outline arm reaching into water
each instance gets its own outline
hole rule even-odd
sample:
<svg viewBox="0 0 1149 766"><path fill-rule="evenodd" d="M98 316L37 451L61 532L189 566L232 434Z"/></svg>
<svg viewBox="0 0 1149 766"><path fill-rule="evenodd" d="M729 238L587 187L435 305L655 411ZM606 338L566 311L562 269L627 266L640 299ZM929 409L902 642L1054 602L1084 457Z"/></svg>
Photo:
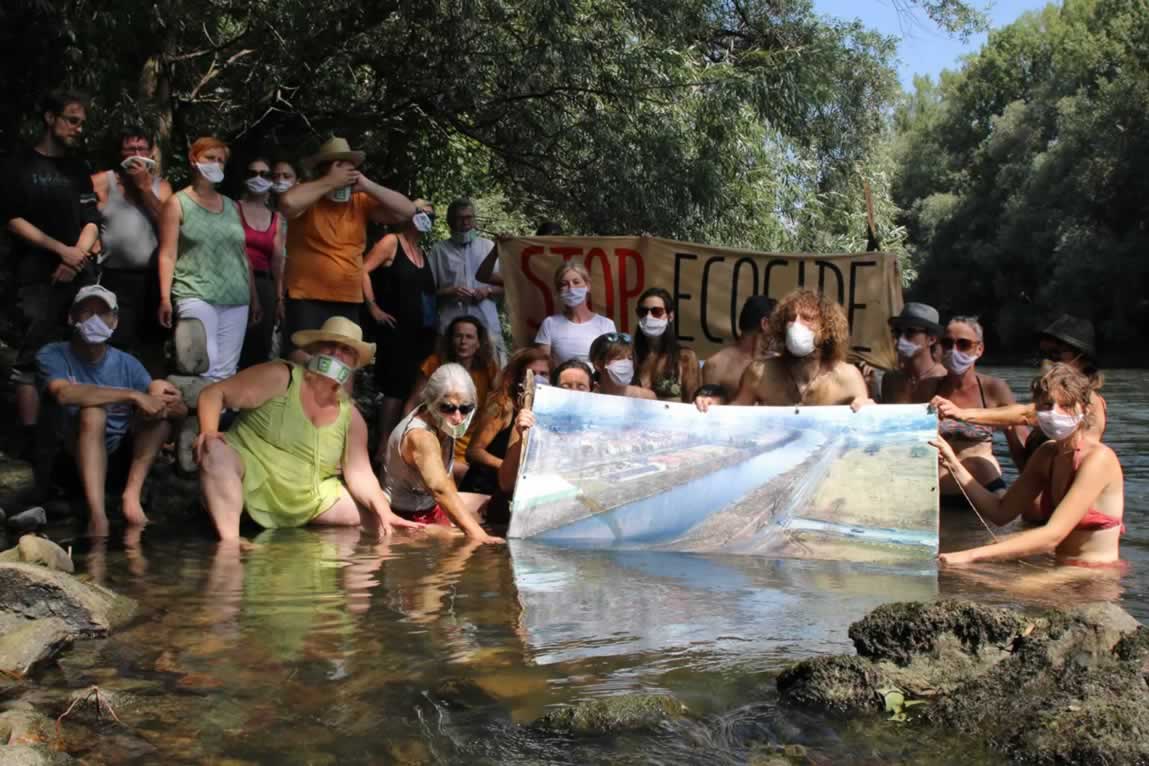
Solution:
<svg viewBox="0 0 1149 766"><path fill-rule="evenodd" d="M453 479L449 474L443 462L442 451L438 437L430 431L420 429L411 431L404 436L401 446L401 459L416 469L437 504L447 515L468 537L484 543L501 543L502 539L488 535L464 506Z"/></svg>
<svg viewBox="0 0 1149 766"><path fill-rule="evenodd" d="M376 531L380 537L390 536L393 527L421 529L426 525L404 519L393 513L389 503L371 467L367 451L367 426L357 408L352 406L352 414L343 463L343 478L349 493L358 506L368 509L374 515L377 525Z"/></svg>

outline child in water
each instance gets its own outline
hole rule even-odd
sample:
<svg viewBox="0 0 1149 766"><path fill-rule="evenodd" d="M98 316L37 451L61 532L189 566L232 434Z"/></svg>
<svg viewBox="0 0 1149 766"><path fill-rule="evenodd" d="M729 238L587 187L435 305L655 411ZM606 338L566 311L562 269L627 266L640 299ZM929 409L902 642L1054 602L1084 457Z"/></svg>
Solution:
<svg viewBox="0 0 1149 766"><path fill-rule="evenodd" d="M1114 451L1096 439L1085 438L1091 422L1091 381L1068 364L1058 363L1031 384L1038 425L1050 440L1037 449L1017 481L1000 497L982 487L961 463L948 443L941 439L930 442L981 515L998 525L1008 524L1037 502L1043 524L986 546L939 555L941 565L954 566L989 560L1018 559L1052 551L1060 564L1087 565L1112 565L1119 562L1119 537L1123 533L1124 485L1122 468Z"/></svg>

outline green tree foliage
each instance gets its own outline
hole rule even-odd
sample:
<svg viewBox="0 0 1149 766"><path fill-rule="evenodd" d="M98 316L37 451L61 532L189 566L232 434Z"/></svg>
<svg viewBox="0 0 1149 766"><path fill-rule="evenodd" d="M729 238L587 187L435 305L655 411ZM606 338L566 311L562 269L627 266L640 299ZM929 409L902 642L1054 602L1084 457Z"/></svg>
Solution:
<svg viewBox="0 0 1149 766"><path fill-rule="evenodd" d="M639 232L770 249L852 250L865 244L863 180L874 186L880 230L895 247L900 239L887 191L892 173L884 118L897 93L893 69L894 41L867 30L862 22L820 18L809 0L176 0L8 0L0 10L0 52L6 69L25 76L4 79L0 141L10 145L34 113L34 99L46 89L66 82L95 94L91 131L98 136L140 119L159 128L171 172L179 178L188 141L209 132L230 140L240 156L274 146L300 156L334 132L369 151L368 173L398 188L442 203L464 191L494 203L482 213L489 229L549 217L572 231L603 234ZM947 29L967 30L981 18L960 1L921 0L917 4Z"/></svg>
<svg viewBox="0 0 1149 766"><path fill-rule="evenodd" d="M960 73L945 73L938 85L922 78L896 111L898 169L893 186L894 201L904 210L912 262L920 273L913 292L947 312L982 313L1005 346L1031 349L1031 333L1052 315L1067 312L1094 319L1110 352L1141 363L1147 360L1140 330L1149 324L1149 79L1149 5L1137 0L1065 0L1063 7L1050 6L992 34L983 50L968 60Z"/></svg>

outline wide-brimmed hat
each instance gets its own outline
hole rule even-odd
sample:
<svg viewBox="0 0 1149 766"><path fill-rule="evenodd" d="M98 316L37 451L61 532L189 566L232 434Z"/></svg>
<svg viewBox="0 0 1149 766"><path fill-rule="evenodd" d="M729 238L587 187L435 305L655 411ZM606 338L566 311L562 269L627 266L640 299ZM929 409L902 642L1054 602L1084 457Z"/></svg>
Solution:
<svg viewBox="0 0 1149 766"><path fill-rule="evenodd" d="M98 284L94 284L80 288L71 305L75 306L89 298L97 298L101 300L113 311L118 311L118 301L116 296L113 292Z"/></svg>
<svg viewBox="0 0 1149 766"><path fill-rule="evenodd" d="M1054 321L1039 334L1061 342L1080 351L1090 358L1095 357L1095 337L1093 324L1088 320L1065 314Z"/></svg>
<svg viewBox="0 0 1149 766"><path fill-rule="evenodd" d="M940 336L942 332L939 313L934 307L921 303L911 302L905 304L900 314L889 319L888 323L891 327L899 329L907 327L919 327L926 330L928 334Z"/></svg>
<svg viewBox="0 0 1149 766"><path fill-rule="evenodd" d="M356 367L362 367L368 364L373 360L377 344L364 342L362 330L359 325L348 319L338 316L329 318L319 330L303 330L295 332L291 337L292 343L299 348L304 348L318 342L330 341L346 345L356 350L358 359Z"/></svg>
<svg viewBox="0 0 1149 766"><path fill-rule="evenodd" d="M330 161L342 160L351 162L358 166L362 164L366 156L364 151L352 150L347 140L339 137L333 137L322 145L317 153L302 160L301 164L305 170L309 170L322 163Z"/></svg>

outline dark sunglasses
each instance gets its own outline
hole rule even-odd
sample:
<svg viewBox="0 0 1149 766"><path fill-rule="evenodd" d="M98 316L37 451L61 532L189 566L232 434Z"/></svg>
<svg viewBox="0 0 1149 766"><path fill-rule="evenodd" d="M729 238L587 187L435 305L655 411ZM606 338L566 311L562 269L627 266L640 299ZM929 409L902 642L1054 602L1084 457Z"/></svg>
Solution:
<svg viewBox="0 0 1149 766"><path fill-rule="evenodd" d="M626 333L615 332L606 334L600 337L604 338L606 343L611 343L620 342L628 344L632 344L632 337Z"/></svg>
<svg viewBox="0 0 1149 766"><path fill-rule="evenodd" d="M252 178L259 177L270 180L273 178L271 171L262 171L247 169L247 178Z"/></svg>
<svg viewBox="0 0 1149 766"><path fill-rule="evenodd" d="M891 336L895 339L902 337L906 337L908 338L920 334L925 334L926 330L922 328L904 327L906 328L891 328Z"/></svg>
<svg viewBox="0 0 1149 766"><path fill-rule="evenodd" d="M636 309L637 317L642 318L649 314L656 318L661 319L668 313L664 307L652 307L638 306Z"/></svg>
<svg viewBox="0 0 1149 766"><path fill-rule="evenodd" d="M439 412L445 415L449 415L457 412L465 416L470 414L475 408L475 404L454 404L443 402L438 405Z"/></svg>
<svg viewBox="0 0 1149 766"><path fill-rule="evenodd" d="M962 352L968 352L974 348L977 342L969 339L962 339L942 338L939 343L944 350L950 350L955 347Z"/></svg>

